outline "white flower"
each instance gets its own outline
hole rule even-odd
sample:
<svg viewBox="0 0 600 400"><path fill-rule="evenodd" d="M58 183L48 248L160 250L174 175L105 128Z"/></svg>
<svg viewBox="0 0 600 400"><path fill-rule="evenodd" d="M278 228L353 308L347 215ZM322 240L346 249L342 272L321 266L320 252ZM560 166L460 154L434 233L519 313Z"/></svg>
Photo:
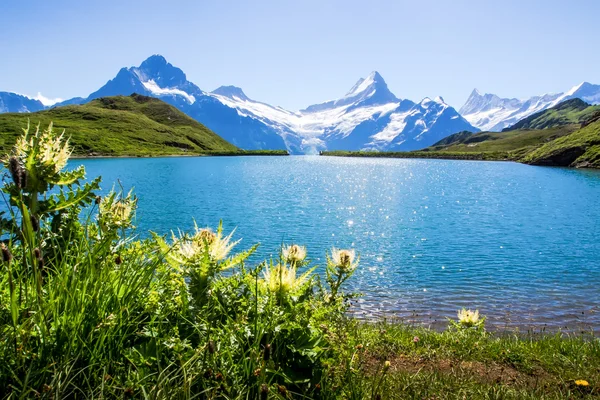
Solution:
<svg viewBox="0 0 600 400"><path fill-rule="evenodd" d="M207 253L210 257L212 261L220 261L226 258L232 249L239 241L232 242L231 239L234 232L224 237L220 228L216 233L208 228L199 229L196 225L194 234L191 238L181 234L177 239L173 233L174 248L184 263L192 263L196 261Z"/></svg>
<svg viewBox="0 0 600 400"><path fill-rule="evenodd" d="M283 259L291 263L298 263L303 261L306 257L306 247L294 244L289 246L283 247L282 251Z"/></svg>
<svg viewBox="0 0 600 400"><path fill-rule="evenodd" d="M343 272L352 272L357 266L359 264L354 262L356 257L354 249L347 250L341 249L337 249L334 247L331 252L331 260L335 266Z"/></svg>
<svg viewBox="0 0 600 400"><path fill-rule="evenodd" d="M267 267L264 274L264 280L269 291L276 293L284 293L293 292L301 288L303 284L307 281L314 268L299 277L296 276L296 267L289 267L278 265L272 268Z"/></svg>
<svg viewBox="0 0 600 400"><path fill-rule="evenodd" d="M458 311L458 317L459 323L467 327L471 327L477 325L479 321L479 311L477 310L474 311L463 308L463 309Z"/></svg>
<svg viewBox="0 0 600 400"><path fill-rule="evenodd" d="M133 217L135 209L137 205L137 200L130 190L126 197L122 197L113 192L103 198L99 205L99 212L100 222L105 228L114 227L120 228L129 226Z"/></svg>

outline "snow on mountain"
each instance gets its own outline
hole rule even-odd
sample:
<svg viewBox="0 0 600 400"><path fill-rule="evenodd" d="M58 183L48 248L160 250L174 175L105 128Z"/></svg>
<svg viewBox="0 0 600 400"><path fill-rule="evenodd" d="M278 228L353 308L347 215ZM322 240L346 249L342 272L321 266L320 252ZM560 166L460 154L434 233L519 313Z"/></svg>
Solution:
<svg viewBox="0 0 600 400"><path fill-rule="evenodd" d="M564 101L574 98L579 98L591 104L600 104L600 86L584 82L563 93L547 94L540 96L534 96L525 100L501 98L493 94L482 94L475 88L459 112L472 124L483 131L500 131L505 128L532 114L554 106Z"/></svg>
<svg viewBox="0 0 600 400"><path fill-rule="evenodd" d="M345 149L349 150L370 149L384 150L390 146L394 146L399 149L410 149L426 147L436 141L427 131L436 124L437 119L448 108L454 110L439 98L435 100L426 99L418 106L409 100L401 100L391 93L381 75L374 70L367 78L361 78L342 98L311 106L297 112L290 111L250 99L239 88L221 87L210 94L223 103L237 110L242 115L252 117L274 128L289 143L291 139L300 146L299 151L308 152L321 149ZM477 130L454 111L453 119L447 120L448 129L438 129L437 133L448 131L450 135L464 129ZM416 120L424 118L419 125L411 125L411 137L403 129L410 123L406 120ZM437 107L435 112L425 112L429 103L441 104L441 108ZM393 140L402 135L407 137L399 142Z"/></svg>
<svg viewBox="0 0 600 400"><path fill-rule="evenodd" d="M39 100L30 98L26 96L15 93L7 92L0 92L0 113L15 112L24 113L35 112L41 110L45 108L44 104Z"/></svg>

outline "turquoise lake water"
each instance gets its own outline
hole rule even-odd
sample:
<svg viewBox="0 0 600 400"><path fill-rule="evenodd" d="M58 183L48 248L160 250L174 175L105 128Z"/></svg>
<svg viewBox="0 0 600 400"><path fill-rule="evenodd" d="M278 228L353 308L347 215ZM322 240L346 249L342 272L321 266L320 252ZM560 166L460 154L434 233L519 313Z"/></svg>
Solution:
<svg viewBox="0 0 600 400"><path fill-rule="evenodd" d="M260 241L258 256L265 257L276 254L281 243L297 243L307 245L310 259L323 265L325 251L333 246L355 248L361 256L361 267L348 287L364 294L353 309L360 315L396 317L434 326L444 326L446 317L454 317L460 307L477 308L497 327L600 328L600 171L534 167L514 163L399 159L372 159L298 156L294 157L225 157L73 160L72 164L85 164L89 177L102 175L104 189L109 189L118 179L126 190L133 187L139 198L137 225L141 236L150 229L165 234L171 230L192 228L194 219L202 226L216 227L221 218L226 231L237 227L235 237L243 239L238 248L243 250Z"/></svg>

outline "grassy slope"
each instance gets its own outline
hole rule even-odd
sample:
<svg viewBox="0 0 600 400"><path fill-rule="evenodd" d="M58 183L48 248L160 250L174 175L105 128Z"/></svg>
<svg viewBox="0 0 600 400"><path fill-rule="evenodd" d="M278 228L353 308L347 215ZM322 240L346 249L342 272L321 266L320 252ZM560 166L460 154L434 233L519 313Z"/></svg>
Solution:
<svg viewBox="0 0 600 400"><path fill-rule="evenodd" d="M504 131L523 129L543 129L574 124L580 125L600 111L600 106L592 106L579 99L572 99L561 103L554 107L534 114L520 121L508 128L504 129Z"/></svg>
<svg viewBox="0 0 600 400"><path fill-rule="evenodd" d="M578 127L574 125L540 130L520 130L505 132L483 132L469 135L461 133L454 136L454 141L439 142L435 145L420 151L406 152L347 152L339 151L323 152L322 155L344 156L384 157L403 158L428 158L451 159L482 160L518 160L526 154L545 143L576 131Z"/></svg>
<svg viewBox="0 0 600 400"><path fill-rule="evenodd" d="M596 121L569 135L546 144L524 157L524 162L537 165L557 165L581 167L600 168L600 121Z"/></svg>
<svg viewBox="0 0 600 400"><path fill-rule="evenodd" d="M66 106L30 114L9 113L0 115L0 151L4 152L9 151L29 119L32 125L40 124L43 129L52 121L57 129L65 129L71 140L75 155L136 156L198 154L216 152L236 152L238 149L198 122L171 106L158 99L138 95L101 98L84 105Z"/></svg>

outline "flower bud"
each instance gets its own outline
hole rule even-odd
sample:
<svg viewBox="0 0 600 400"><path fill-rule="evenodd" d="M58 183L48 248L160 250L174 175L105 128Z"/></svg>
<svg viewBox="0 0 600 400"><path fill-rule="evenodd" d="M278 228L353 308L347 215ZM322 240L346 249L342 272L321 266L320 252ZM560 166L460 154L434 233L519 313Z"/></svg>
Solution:
<svg viewBox="0 0 600 400"><path fill-rule="evenodd" d="M3 243L2 244L1 242L0 247L2 254L2 258L4 262L10 262L12 259L12 255L10 251L7 246Z"/></svg>
<svg viewBox="0 0 600 400"><path fill-rule="evenodd" d="M215 341L209 340L207 345L209 353L212 354L216 353L216 346L214 342Z"/></svg>
<svg viewBox="0 0 600 400"><path fill-rule="evenodd" d="M263 351L263 358L266 362L267 361L269 360L271 356L272 350L271 344L266 344Z"/></svg>

